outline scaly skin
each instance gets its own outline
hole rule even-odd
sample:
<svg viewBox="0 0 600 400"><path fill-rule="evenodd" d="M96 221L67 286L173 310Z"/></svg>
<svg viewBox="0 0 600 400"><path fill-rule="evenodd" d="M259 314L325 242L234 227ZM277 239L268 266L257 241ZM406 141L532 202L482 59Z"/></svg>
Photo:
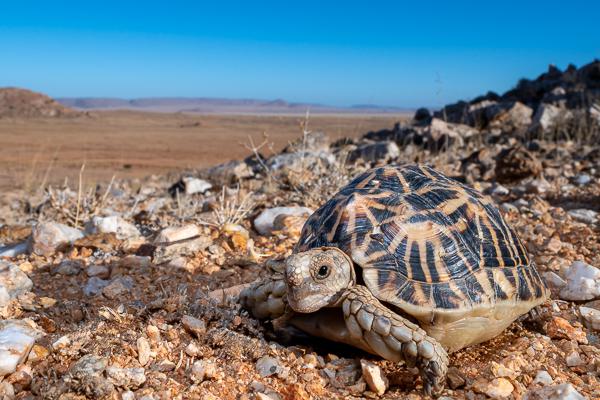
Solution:
<svg viewBox="0 0 600 400"><path fill-rule="evenodd" d="M425 393L431 396L439 395L443 391L448 364L447 353L440 344L417 325L388 309L375 298L366 287L357 285L346 290L342 296L341 305L347 330L351 340L340 340L369 351L391 361L404 361L410 367L418 366L422 378ZM289 314L293 319L293 313L287 304L285 282L282 275L275 273L271 278L256 284L240 293L241 304L256 318L274 320Z"/></svg>
<svg viewBox="0 0 600 400"><path fill-rule="evenodd" d="M448 357L446 352L439 342L432 338L420 327L388 309L378 301L366 287L357 285L347 289L342 305L346 325L351 335L355 340L367 342L373 353L392 361L404 360L409 367L418 366L423 381L425 394L432 396L438 396L443 389L448 366Z"/></svg>

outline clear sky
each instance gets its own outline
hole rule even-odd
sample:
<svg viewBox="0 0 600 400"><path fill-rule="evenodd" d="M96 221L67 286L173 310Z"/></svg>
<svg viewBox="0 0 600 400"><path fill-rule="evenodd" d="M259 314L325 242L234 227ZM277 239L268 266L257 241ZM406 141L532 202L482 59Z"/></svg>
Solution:
<svg viewBox="0 0 600 400"><path fill-rule="evenodd" d="M600 1L382 1L239 1L84 1L18 1L0 1L0 85L25 87L55 96L147 97L152 96L183 96L282 99L293 101L343 105L368 103L409 107L436 106L463 98L471 98L488 90L506 91L521 77L535 77L553 63L562 68L572 62L579 66L600 57Z"/></svg>

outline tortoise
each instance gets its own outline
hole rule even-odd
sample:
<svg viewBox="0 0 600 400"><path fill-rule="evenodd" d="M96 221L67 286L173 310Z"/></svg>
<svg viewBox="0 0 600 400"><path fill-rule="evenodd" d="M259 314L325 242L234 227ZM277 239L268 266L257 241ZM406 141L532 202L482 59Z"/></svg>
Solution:
<svg viewBox="0 0 600 400"><path fill-rule="evenodd" d="M285 322L309 334L348 344L393 361L403 361L409 366L418 366L426 395L437 395L443 390L448 364L448 353L488 340L496 336L519 317L545 301L548 291L519 237L505 221L491 200L474 189L456 181L425 165L376 167L359 175L307 219L293 253L277 266L270 277L247 288L241 294L241 304L259 319L285 317Z"/></svg>

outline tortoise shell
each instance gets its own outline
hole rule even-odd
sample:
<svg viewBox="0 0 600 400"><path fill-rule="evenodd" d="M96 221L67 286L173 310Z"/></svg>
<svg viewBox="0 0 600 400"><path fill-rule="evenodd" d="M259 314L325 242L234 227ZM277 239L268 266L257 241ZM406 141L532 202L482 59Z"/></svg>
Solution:
<svg viewBox="0 0 600 400"><path fill-rule="evenodd" d="M490 309L496 308L495 320L507 319L501 312L517 309L521 313L544 301L548 292L523 244L513 229L507 225L499 211L489 198L425 165L407 165L400 167L389 166L372 169L358 176L309 217L303 228L301 237L294 251L299 252L323 246L337 247L350 256L356 265L362 268L362 282L380 300L397 307L420 320L433 324L437 321L454 321L486 312L487 324ZM501 303L507 307L497 307Z"/></svg>

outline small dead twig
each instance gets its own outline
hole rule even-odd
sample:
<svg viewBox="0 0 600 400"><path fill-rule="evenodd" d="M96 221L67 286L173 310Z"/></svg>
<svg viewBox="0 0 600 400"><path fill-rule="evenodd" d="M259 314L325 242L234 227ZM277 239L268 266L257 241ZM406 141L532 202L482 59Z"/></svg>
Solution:
<svg viewBox="0 0 600 400"><path fill-rule="evenodd" d="M85 163L83 163L79 173L79 183L77 200L76 213L74 225L76 229L79 227L79 220L81 201L82 188L83 174L85 167Z"/></svg>

